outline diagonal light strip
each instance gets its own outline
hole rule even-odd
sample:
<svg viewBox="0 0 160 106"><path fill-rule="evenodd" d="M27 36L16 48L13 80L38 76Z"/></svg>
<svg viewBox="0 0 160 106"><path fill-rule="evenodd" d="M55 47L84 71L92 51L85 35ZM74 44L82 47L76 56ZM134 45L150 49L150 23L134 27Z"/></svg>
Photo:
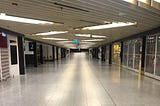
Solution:
<svg viewBox="0 0 160 106"><path fill-rule="evenodd" d="M95 26L85 27L81 29L84 30L94 30L103 29L112 28L121 27L134 25L138 24L135 22L136 23L128 22L124 23L126 22L112 22L111 24L107 24Z"/></svg>
<svg viewBox="0 0 160 106"><path fill-rule="evenodd" d="M51 32L38 33L34 35L50 35L59 34L68 33L68 31L49 31Z"/></svg>
<svg viewBox="0 0 160 106"><path fill-rule="evenodd" d="M59 41L63 40L67 40L69 39L57 38L43 38L41 39L50 40L59 40Z"/></svg>

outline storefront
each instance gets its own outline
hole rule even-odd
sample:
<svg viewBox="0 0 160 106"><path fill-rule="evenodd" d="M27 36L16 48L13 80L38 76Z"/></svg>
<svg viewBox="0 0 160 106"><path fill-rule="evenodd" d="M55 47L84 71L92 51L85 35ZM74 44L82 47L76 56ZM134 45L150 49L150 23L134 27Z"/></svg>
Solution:
<svg viewBox="0 0 160 106"><path fill-rule="evenodd" d="M138 39L135 39L124 41L123 46L123 57L122 62L123 60L122 65L127 68L128 68L137 72L138 72L138 71L141 67L141 57L142 43L142 39L140 38L136 38Z"/></svg>
<svg viewBox="0 0 160 106"><path fill-rule="evenodd" d="M145 66L145 75L146 75L156 78L160 79L160 33L157 34L151 35L150 35L146 37L146 52L145 59L146 57Z"/></svg>
<svg viewBox="0 0 160 106"><path fill-rule="evenodd" d="M18 37L16 35L12 34L1 31L0 34L0 80L6 80L10 77L20 76L18 75L20 75L19 62L19 54L18 41Z"/></svg>
<svg viewBox="0 0 160 106"><path fill-rule="evenodd" d="M113 44L112 47L112 63L114 63L120 65L120 56L121 48L121 44L118 42L117 42Z"/></svg>

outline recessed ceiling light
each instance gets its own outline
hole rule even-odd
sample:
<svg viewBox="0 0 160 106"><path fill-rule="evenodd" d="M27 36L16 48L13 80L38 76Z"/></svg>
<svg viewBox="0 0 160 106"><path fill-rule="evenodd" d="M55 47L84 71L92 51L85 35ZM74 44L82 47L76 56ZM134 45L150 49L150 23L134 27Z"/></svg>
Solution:
<svg viewBox="0 0 160 106"><path fill-rule="evenodd" d="M99 38L106 38L106 36L95 35L87 34L75 34L75 36L84 37Z"/></svg>
<svg viewBox="0 0 160 106"><path fill-rule="evenodd" d="M92 42L97 41L103 41L105 39L93 39L89 40L82 40L82 41L87 42L91 42L94 41Z"/></svg>
<svg viewBox="0 0 160 106"><path fill-rule="evenodd" d="M128 26L135 25L138 23L134 22L135 23L129 22L111 22L113 23L109 24L94 26L86 27L82 28L82 30L94 30L103 29L112 28L121 27Z"/></svg>
<svg viewBox="0 0 160 106"><path fill-rule="evenodd" d="M34 35L50 35L59 34L68 33L68 31L49 31L51 32L38 33Z"/></svg>
<svg viewBox="0 0 160 106"><path fill-rule="evenodd" d="M57 38L43 38L41 39L50 40L67 40L69 39Z"/></svg>
<svg viewBox="0 0 160 106"><path fill-rule="evenodd" d="M47 21L39 20L34 19L26 18L19 17L6 15L5 13L0 13L0 20L4 20L11 21L24 23L35 24L40 24L44 25L51 24L55 24L57 23Z"/></svg>

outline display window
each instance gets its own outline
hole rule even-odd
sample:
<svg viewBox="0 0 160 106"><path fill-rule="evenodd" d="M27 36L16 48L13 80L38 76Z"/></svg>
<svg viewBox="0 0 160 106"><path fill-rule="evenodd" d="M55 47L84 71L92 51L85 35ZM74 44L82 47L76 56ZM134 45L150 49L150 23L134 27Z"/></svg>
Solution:
<svg viewBox="0 0 160 106"><path fill-rule="evenodd" d="M114 45L113 43L112 49L113 53L112 51L112 62L118 64L120 64L120 56L121 44L119 43L115 43Z"/></svg>
<svg viewBox="0 0 160 106"><path fill-rule="evenodd" d="M140 57L141 53L140 53L142 46L142 39L140 38L135 39L126 41L124 41L123 48L123 63L122 63L123 65L133 69L139 70L140 67L139 66L141 59Z"/></svg>
<svg viewBox="0 0 160 106"><path fill-rule="evenodd" d="M158 76L160 76L160 34L158 35L157 36L157 46L156 59L155 69L156 67L155 71L155 74Z"/></svg>

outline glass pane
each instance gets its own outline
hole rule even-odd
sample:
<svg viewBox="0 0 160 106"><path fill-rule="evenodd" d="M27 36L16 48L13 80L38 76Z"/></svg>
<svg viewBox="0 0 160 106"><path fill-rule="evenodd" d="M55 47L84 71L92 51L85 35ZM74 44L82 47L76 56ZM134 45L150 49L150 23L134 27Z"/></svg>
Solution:
<svg viewBox="0 0 160 106"><path fill-rule="evenodd" d="M160 34L157 38L157 55L160 55Z"/></svg>
<svg viewBox="0 0 160 106"><path fill-rule="evenodd" d="M138 70L139 68L140 59L140 55L135 55L134 64L134 68Z"/></svg>
<svg viewBox="0 0 160 106"><path fill-rule="evenodd" d="M128 64L128 68L129 67L133 68L133 55L131 55L129 54Z"/></svg>
<svg viewBox="0 0 160 106"><path fill-rule="evenodd" d="M122 64L126 66L127 66L127 56L129 55L124 54L123 57L123 63Z"/></svg>
<svg viewBox="0 0 160 106"><path fill-rule="evenodd" d="M130 40L129 43L129 54L128 58L129 56L128 61L128 67L133 68L133 61L134 47L134 40Z"/></svg>
<svg viewBox="0 0 160 106"><path fill-rule="evenodd" d="M142 45L142 39L136 39L135 42L135 54L140 54L140 50Z"/></svg>
<svg viewBox="0 0 160 106"><path fill-rule="evenodd" d="M156 69L155 74L158 76L160 76L160 54L158 57L157 55L156 62Z"/></svg>
<svg viewBox="0 0 160 106"><path fill-rule="evenodd" d="M142 39L138 38L140 39L136 39L134 40L135 50L134 63L134 68L138 70L139 69L140 57L140 50L142 46Z"/></svg>
<svg viewBox="0 0 160 106"><path fill-rule="evenodd" d="M160 35L158 35L157 40L157 54L156 63L156 67L155 74L158 76L160 76Z"/></svg>
<svg viewBox="0 0 160 106"><path fill-rule="evenodd" d="M127 62L128 52L128 42L126 40L123 44L123 63L122 64L126 66L127 66Z"/></svg>
<svg viewBox="0 0 160 106"><path fill-rule="evenodd" d="M109 46L106 46L106 61L109 61Z"/></svg>
<svg viewBox="0 0 160 106"><path fill-rule="evenodd" d="M118 64L120 64L120 43L115 43L112 47L113 52L112 53L112 62Z"/></svg>
<svg viewBox="0 0 160 106"><path fill-rule="evenodd" d="M152 55L146 55L146 60L145 67L145 71L152 74L154 73L154 57L156 56Z"/></svg>
<svg viewBox="0 0 160 106"><path fill-rule="evenodd" d="M133 45L134 47L134 42L135 41L131 40L129 42L129 54L132 55L133 55L134 50Z"/></svg>
<svg viewBox="0 0 160 106"><path fill-rule="evenodd" d="M148 36L146 42L146 54L155 54L155 48L156 40L156 36Z"/></svg>

